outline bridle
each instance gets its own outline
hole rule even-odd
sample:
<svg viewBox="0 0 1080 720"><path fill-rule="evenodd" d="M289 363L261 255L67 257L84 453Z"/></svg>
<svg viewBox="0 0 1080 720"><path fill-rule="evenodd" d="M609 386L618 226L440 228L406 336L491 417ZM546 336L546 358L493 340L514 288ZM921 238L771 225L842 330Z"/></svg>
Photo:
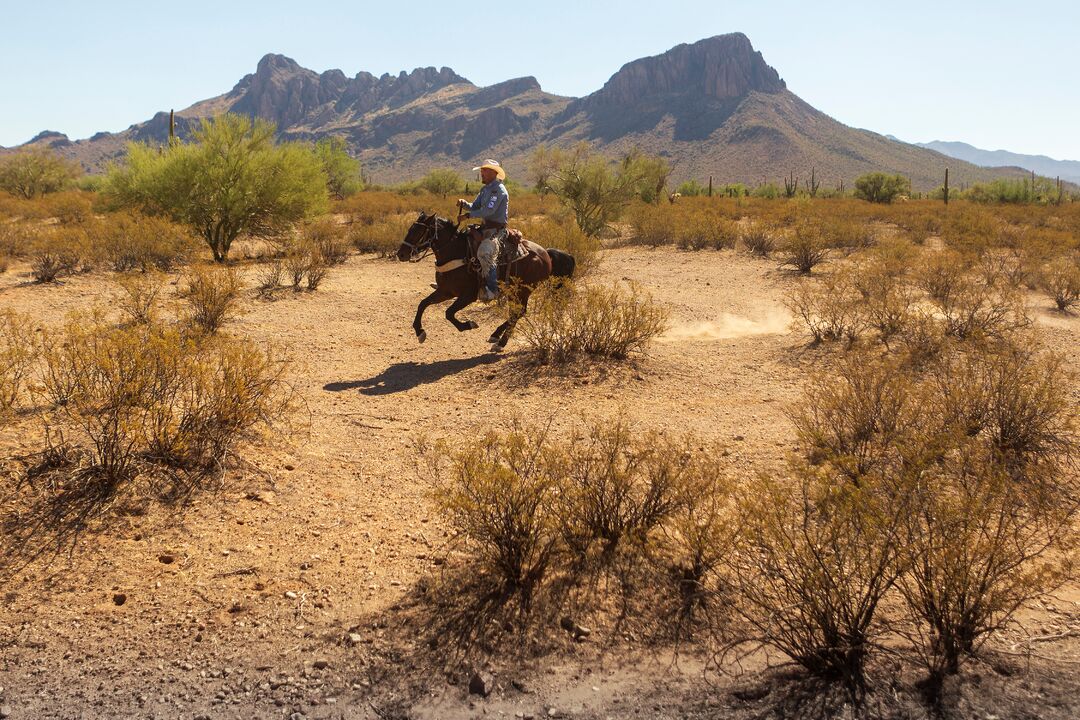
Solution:
<svg viewBox="0 0 1080 720"><path fill-rule="evenodd" d="M429 226L420 220L415 221L412 227L419 225L424 228L424 235L415 243L404 240L402 245L410 249L409 263L418 263L434 252L433 243L438 234L438 218L432 214L432 225Z"/></svg>

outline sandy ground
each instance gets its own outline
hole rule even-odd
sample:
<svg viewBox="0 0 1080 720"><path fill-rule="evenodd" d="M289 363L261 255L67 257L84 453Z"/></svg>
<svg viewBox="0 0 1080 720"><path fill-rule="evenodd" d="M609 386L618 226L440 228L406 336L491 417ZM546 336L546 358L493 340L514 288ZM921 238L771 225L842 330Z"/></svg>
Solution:
<svg viewBox="0 0 1080 720"><path fill-rule="evenodd" d="M603 638L566 646L531 666L504 667L491 660L497 688L486 700L467 693L467 678L432 674L411 697L386 684L398 661L403 676L416 671L409 656L394 656L395 638L412 630L394 624L398 611L441 566L448 533L428 501L429 485L414 470L414 443L421 437L462 442L517 417L559 424L583 412L598 418L622 411L639 427L693 433L728 446L734 466L751 473L780 467L793 442L784 408L799 395L801 371L820 356L791 331L781 295L794 279L767 261L738 254L626 248L608 251L597 272L599 281L638 280L671 310L673 326L643 360L622 367L581 366L554 376L523 377L515 341L504 356L488 354L485 340L500 318L472 307L460 315L480 320L481 330L458 334L434 307L425 318L429 341L418 346L409 323L433 273L430 266L393 263L368 256L352 257L313 294L284 292L273 302L247 297L243 314L227 331L291 344L297 360L292 379L306 406L304 425L243 453L253 467L234 472L222 487L199 495L182 511L160 509L123 518L105 532L85 533L75 550L25 569L0 592L0 708L12 718L215 718L547 717L777 717L763 691L740 691L762 677L701 679L701 659L646 651L622 639L605 654ZM999 668L978 665L965 676L965 716L1047 717L1080 716L1077 631L1080 627L1080 597L1074 588L1027 614L1026 627L994 640L1003 653L1017 652L1023 633L1064 636L1039 642L1034 655L1000 655ZM80 276L54 286L31 286L18 266L0 277L0 306L33 313L43 326L57 323L68 311L104 301L115 291L107 275ZM1051 344L1075 357L1080 346L1080 319L1035 310ZM38 432L30 419L0 441L4 457L34 451Z"/></svg>

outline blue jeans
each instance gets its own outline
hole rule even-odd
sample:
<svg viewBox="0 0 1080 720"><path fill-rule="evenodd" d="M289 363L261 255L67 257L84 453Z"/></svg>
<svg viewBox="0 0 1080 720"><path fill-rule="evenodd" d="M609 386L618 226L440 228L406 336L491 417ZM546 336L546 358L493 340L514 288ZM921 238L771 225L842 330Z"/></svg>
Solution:
<svg viewBox="0 0 1080 720"><path fill-rule="evenodd" d="M488 290L493 294L497 293L498 286L497 277L497 268L493 267L487 274L485 283Z"/></svg>

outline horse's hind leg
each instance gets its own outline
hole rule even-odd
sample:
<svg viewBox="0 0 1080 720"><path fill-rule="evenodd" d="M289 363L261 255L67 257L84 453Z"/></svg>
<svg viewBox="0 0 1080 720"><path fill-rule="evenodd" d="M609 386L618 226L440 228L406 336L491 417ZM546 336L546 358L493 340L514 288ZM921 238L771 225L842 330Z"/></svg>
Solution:
<svg viewBox="0 0 1080 720"><path fill-rule="evenodd" d="M437 289L419 303L413 325L414 331L419 342L422 343L426 340L426 332L422 326L422 321L423 313L429 305L443 302L451 297Z"/></svg>
<svg viewBox="0 0 1080 720"><path fill-rule="evenodd" d="M488 340L489 343L494 344L498 343L502 336L511 325L511 321L509 319L497 327Z"/></svg>
<svg viewBox="0 0 1080 720"><path fill-rule="evenodd" d="M475 299L474 297L463 297L459 296L446 310L446 317L457 329L460 332L477 329L478 325L473 320L460 320L456 317L456 313L465 307L471 304Z"/></svg>
<svg viewBox="0 0 1080 720"><path fill-rule="evenodd" d="M529 288L523 288L518 296L518 301L511 311L509 319L500 327L501 333L497 330L492 337L498 336L497 341L494 341L492 349L497 351L505 348L510 338L517 323L524 315L527 309L528 302L531 292Z"/></svg>

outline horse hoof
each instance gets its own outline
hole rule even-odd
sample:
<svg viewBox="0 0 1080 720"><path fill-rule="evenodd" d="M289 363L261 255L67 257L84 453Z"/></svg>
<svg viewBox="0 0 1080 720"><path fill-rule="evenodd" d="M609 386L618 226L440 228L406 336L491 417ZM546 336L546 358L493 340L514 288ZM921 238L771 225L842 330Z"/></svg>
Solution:
<svg viewBox="0 0 1080 720"><path fill-rule="evenodd" d="M475 321L469 320L466 323L466 330L471 330L478 329L478 325Z"/></svg>
<svg viewBox="0 0 1080 720"><path fill-rule="evenodd" d="M427 334L426 331L420 331L417 335L418 340L421 344L425 342L427 338Z"/></svg>
<svg viewBox="0 0 1080 720"><path fill-rule="evenodd" d="M490 352L497 353L501 352L504 346L503 346L496 342L497 343L492 343L490 348Z"/></svg>
<svg viewBox="0 0 1080 720"><path fill-rule="evenodd" d="M488 343L493 344L493 345L498 343L500 338L499 338L498 334L494 334L488 339Z"/></svg>

